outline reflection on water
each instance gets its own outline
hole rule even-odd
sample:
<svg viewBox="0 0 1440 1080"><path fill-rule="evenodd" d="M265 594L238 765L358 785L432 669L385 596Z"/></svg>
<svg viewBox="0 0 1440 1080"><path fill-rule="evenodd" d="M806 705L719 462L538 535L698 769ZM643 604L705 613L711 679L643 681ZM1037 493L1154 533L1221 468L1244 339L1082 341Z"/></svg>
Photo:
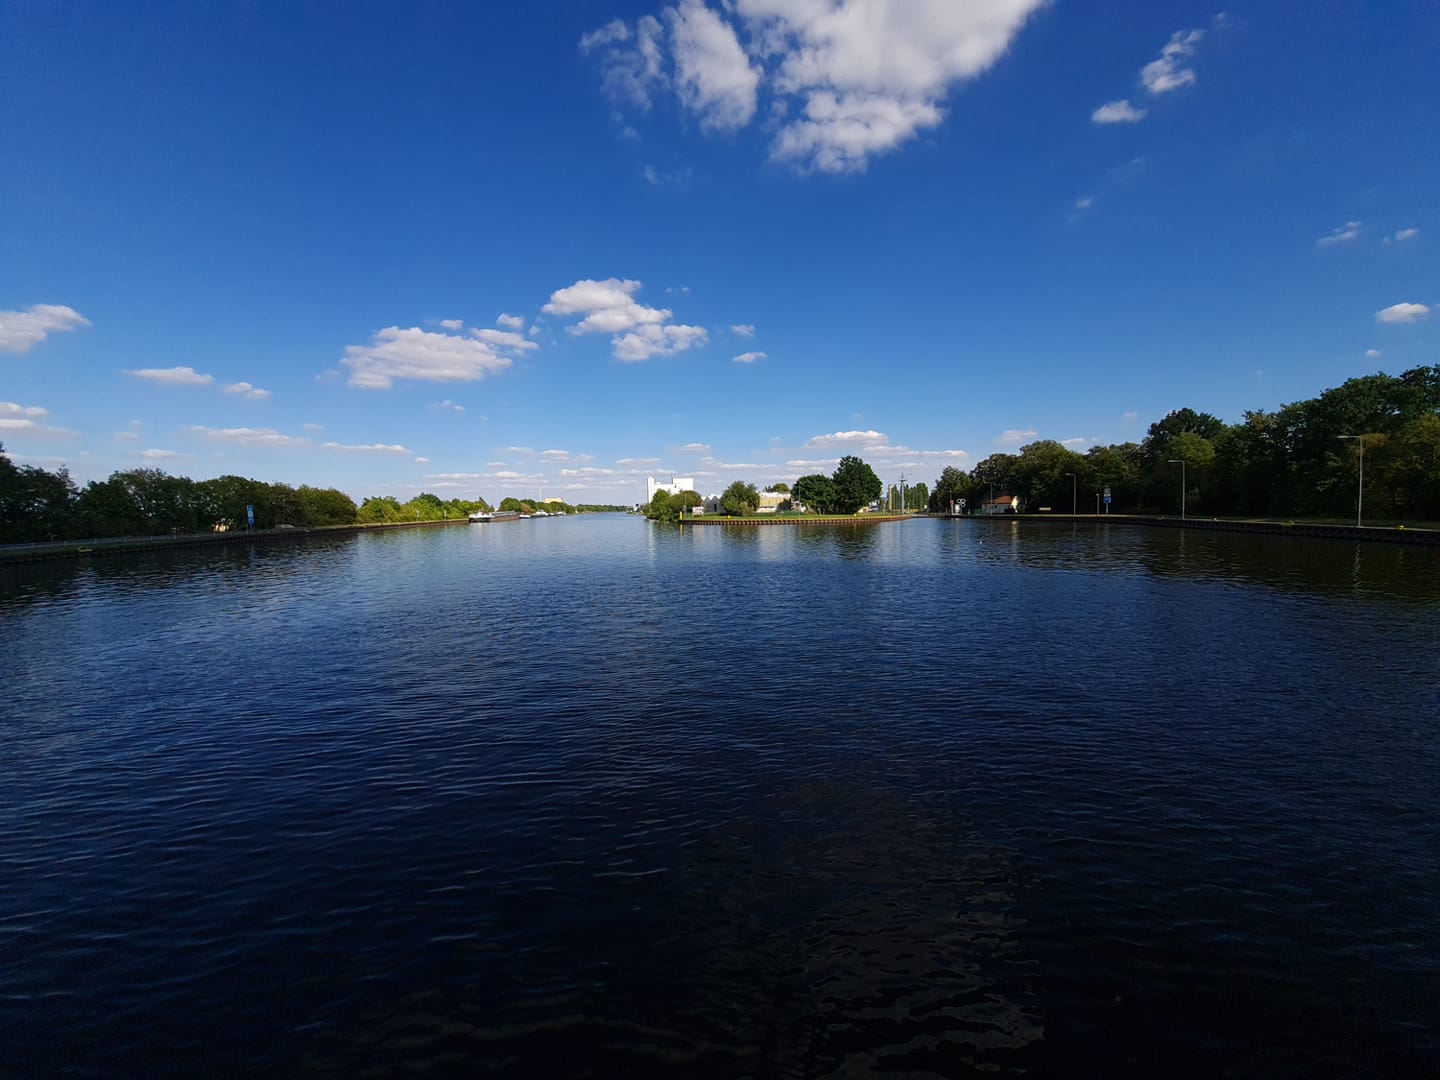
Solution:
<svg viewBox="0 0 1440 1080"><path fill-rule="evenodd" d="M9 567L0 586L0 672L7 689L0 768L0 1073L173 1076L240 1074L723 1076L1157 1075L1180 1061L1207 1075L1434 1075L1440 1068L1440 790L1440 628L1433 557L1421 550L1061 522L912 521L863 529L668 527L620 516L353 537L312 544Z"/></svg>

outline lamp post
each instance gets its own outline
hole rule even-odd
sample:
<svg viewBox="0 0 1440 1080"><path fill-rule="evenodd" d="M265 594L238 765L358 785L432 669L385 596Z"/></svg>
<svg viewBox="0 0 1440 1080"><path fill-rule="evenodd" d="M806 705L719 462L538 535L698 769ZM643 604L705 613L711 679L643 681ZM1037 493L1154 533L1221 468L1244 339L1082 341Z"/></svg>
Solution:
<svg viewBox="0 0 1440 1080"><path fill-rule="evenodd" d="M1362 527L1363 491L1363 435L1342 435L1337 437L1342 440L1355 440L1359 448L1359 483L1357 497L1357 515L1356 524L1357 528Z"/></svg>
<svg viewBox="0 0 1440 1080"><path fill-rule="evenodd" d="M1182 478L1181 499L1182 521L1186 518L1185 504L1186 494L1186 483L1185 479L1186 467L1185 463L1183 459L1167 459L1169 463L1178 463L1182 465Z"/></svg>
<svg viewBox="0 0 1440 1080"><path fill-rule="evenodd" d="M1072 478L1072 517L1078 516L1078 480L1075 473L1071 472L1065 474Z"/></svg>
<svg viewBox="0 0 1440 1080"><path fill-rule="evenodd" d="M1100 511L1100 492L1095 492L1096 505L1095 514L1099 517Z"/></svg>

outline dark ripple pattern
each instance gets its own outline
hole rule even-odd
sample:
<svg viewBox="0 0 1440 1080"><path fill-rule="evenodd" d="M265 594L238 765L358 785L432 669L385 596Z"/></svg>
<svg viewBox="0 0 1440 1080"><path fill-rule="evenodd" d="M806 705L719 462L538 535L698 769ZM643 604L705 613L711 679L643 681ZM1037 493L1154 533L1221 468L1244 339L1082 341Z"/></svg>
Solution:
<svg viewBox="0 0 1440 1080"><path fill-rule="evenodd" d="M949 1077L976 1071L1005 1075L1433 1076L1440 1072L1440 568L1432 552L1053 523L920 521L866 529L674 530L614 516L372 535L318 543L0 570L0 1076L310 1076Z"/></svg>

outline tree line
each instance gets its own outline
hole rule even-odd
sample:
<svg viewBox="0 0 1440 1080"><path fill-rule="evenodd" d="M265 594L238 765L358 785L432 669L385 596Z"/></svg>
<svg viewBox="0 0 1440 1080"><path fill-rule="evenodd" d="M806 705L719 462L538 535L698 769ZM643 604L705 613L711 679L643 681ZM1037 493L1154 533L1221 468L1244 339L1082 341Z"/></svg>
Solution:
<svg viewBox="0 0 1440 1080"><path fill-rule="evenodd" d="M54 471L13 463L0 445L0 543L176 534L247 528L247 508L253 509L255 528L317 527L363 523L439 520L464 516L489 506L482 500L443 499L425 492L403 503L392 497L367 498L360 506L339 489L269 483L232 474L200 481L154 469L123 470L79 488L64 467Z"/></svg>
<svg viewBox="0 0 1440 1080"><path fill-rule="evenodd" d="M811 512L825 514L854 514L862 507L878 499L883 491L883 484L870 466L858 457L845 456L832 475L814 474L800 477L792 487L781 481L771 485L768 491L791 496L779 504L778 513L803 508ZM645 515L652 520L674 521L705 501L697 492L687 491L674 494L659 490L645 508ZM760 502L760 493L753 484L737 480L729 485L719 499L719 512L732 516L755 514Z"/></svg>
<svg viewBox="0 0 1440 1080"><path fill-rule="evenodd" d="M1364 456L1364 509L1366 517L1406 520L1440 520L1440 366L1424 366L1393 376L1382 373L1354 378L1313 398L1282 406L1277 411L1247 410L1242 421L1231 425L1207 413L1182 407L1150 426L1143 441L1094 446L1082 454L1049 439L1030 443L1015 453L992 453L967 473L951 466L943 470L928 501L930 510L944 511L962 497L972 509L994 494L1018 495L1025 509L1094 512L1096 495L1109 486L1115 512L1179 513L1183 491L1187 512L1220 516L1351 517L1356 511L1360 456Z"/></svg>

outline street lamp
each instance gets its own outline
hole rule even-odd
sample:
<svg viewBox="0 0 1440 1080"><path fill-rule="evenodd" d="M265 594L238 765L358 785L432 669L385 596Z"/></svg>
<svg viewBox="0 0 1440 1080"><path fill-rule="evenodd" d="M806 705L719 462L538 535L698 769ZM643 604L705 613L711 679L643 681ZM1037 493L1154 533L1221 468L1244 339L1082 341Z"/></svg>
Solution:
<svg viewBox="0 0 1440 1080"><path fill-rule="evenodd" d="M1078 480L1075 473L1071 472L1064 474L1072 477L1072 517L1077 516L1078 512Z"/></svg>
<svg viewBox="0 0 1440 1080"><path fill-rule="evenodd" d="M1186 490L1185 474L1186 470L1185 462L1181 459L1167 459L1169 463L1178 463L1182 465L1182 479L1181 498L1182 520L1186 518L1185 506Z"/></svg>
<svg viewBox="0 0 1440 1080"><path fill-rule="evenodd" d="M1355 440L1359 448L1359 484L1357 498L1357 517L1356 524L1357 528L1362 527L1363 491L1363 435L1341 435L1337 437L1342 440Z"/></svg>

